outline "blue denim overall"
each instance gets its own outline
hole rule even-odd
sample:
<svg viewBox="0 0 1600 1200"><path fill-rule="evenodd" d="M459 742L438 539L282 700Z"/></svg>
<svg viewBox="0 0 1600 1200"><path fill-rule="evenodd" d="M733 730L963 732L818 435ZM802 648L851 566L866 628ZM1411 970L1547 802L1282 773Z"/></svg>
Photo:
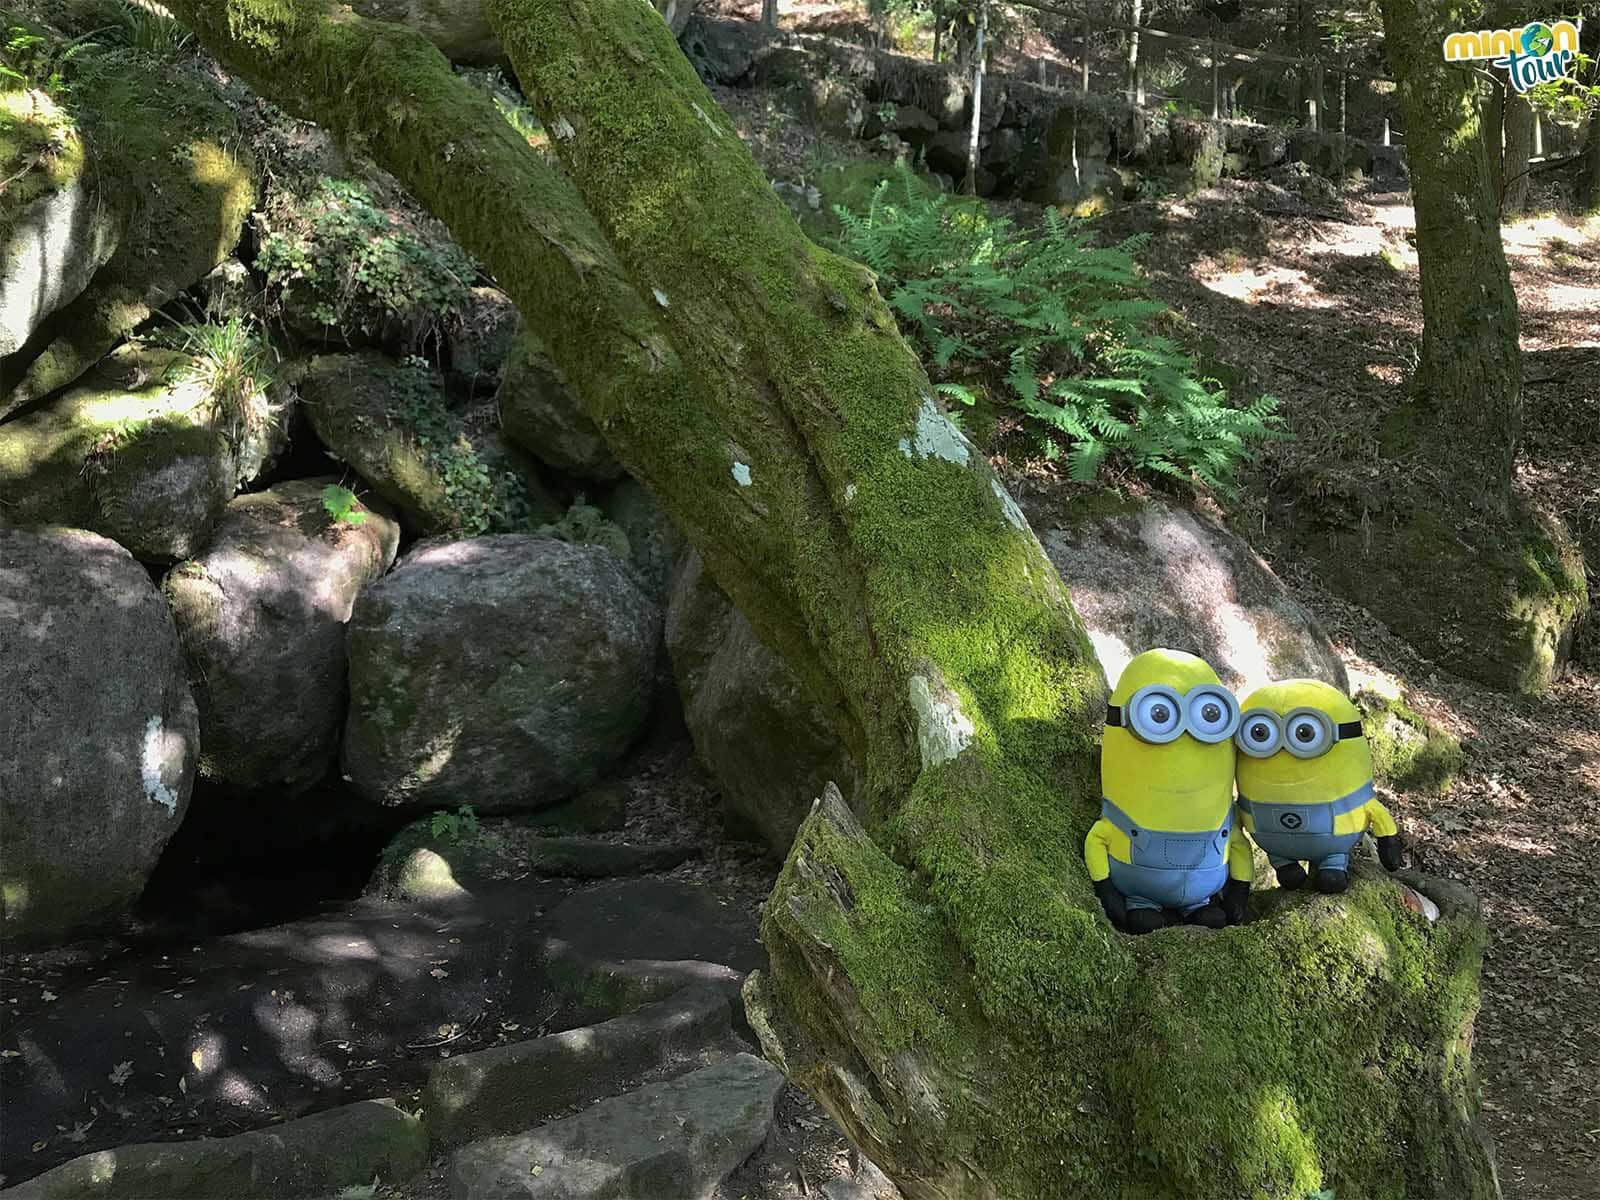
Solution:
<svg viewBox="0 0 1600 1200"><path fill-rule="evenodd" d="M1129 837L1131 863L1123 863L1113 855L1109 857L1110 879L1131 909L1175 908L1187 913L1204 906L1227 883L1227 847L1231 825L1231 812L1218 830L1180 833L1153 830L1136 825L1125 812L1107 798L1102 801L1102 817Z"/></svg>
<svg viewBox="0 0 1600 1200"><path fill-rule="evenodd" d="M1336 817L1360 808L1373 798L1373 784L1369 782L1352 793L1328 803L1298 804L1253 802L1240 795L1237 802L1241 811L1253 815L1254 839L1267 855L1275 868L1293 862L1308 862L1318 869L1348 870L1349 856L1361 839L1363 831L1339 835L1334 834Z"/></svg>

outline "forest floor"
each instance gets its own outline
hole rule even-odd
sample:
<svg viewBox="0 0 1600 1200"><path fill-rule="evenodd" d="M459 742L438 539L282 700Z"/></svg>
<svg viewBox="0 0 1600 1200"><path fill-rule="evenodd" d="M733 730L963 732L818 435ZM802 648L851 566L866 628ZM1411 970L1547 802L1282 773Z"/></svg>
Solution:
<svg viewBox="0 0 1600 1200"><path fill-rule="evenodd" d="M1232 519L1329 630L1354 673L1377 668L1404 679L1422 709L1463 739L1468 767L1446 798L1395 803L1417 867L1467 882L1481 897L1490 930L1475 1058L1485 1083L1485 1114L1495 1138L1506 1200L1595 1200L1600 1186L1600 896L1594 869L1600 850L1600 676L1573 670L1539 701L1506 697L1437 670L1366 611L1328 593L1308 571L1276 554L1262 498L1284 474L1331 460L1358 462L1370 452L1373 412L1397 403L1421 333L1421 307L1412 213L1406 195L1348 194L1314 209L1287 203L1272 185L1230 182L1195 197L1130 206L1107 222L1108 233L1152 232L1143 260L1156 292L1181 312L1201 345L1241 375L1244 395L1267 389L1279 397L1296 441L1275 445L1263 457ZM1600 224L1545 214L1508 223L1503 234L1521 314L1526 414L1517 482L1526 495L1593 529L1600 514Z"/></svg>

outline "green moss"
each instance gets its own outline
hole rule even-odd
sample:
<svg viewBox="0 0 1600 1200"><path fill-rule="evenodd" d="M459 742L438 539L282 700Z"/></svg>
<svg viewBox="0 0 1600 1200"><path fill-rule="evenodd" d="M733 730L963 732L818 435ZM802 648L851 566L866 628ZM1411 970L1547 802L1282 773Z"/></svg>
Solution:
<svg viewBox="0 0 1600 1200"><path fill-rule="evenodd" d="M1445 795L1464 766L1465 756L1458 739L1413 709L1401 698L1384 696L1370 690L1361 690L1354 699L1361 712L1377 781L1398 791Z"/></svg>

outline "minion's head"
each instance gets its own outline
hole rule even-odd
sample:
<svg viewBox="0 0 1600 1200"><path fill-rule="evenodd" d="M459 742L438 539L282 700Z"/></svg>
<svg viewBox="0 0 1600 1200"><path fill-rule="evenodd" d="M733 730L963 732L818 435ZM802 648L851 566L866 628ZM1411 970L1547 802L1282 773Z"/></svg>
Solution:
<svg viewBox="0 0 1600 1200"><path fill-rule="evenodd" d="M1154 648L1131 659L1111 694L1102 748L1102 793L1135 819L1156 828L1204 828L1215 814L1225 813L1232 798L1234 753L1230 739L1238 724L1239 704L1204 660L1186 652Z"/></svg>
<svg viewBox="0 0 1600 1200"><path fill-rule="evenodd" d="M1272 683L1254 691L1244 701L1241 721L1236 736L1238 790L1243 798L1268 803L1328 803L1353 792L1373 780L1370 749L1362 733L1359 709L1341 691L1319 680L1299 679Z"/></svg>

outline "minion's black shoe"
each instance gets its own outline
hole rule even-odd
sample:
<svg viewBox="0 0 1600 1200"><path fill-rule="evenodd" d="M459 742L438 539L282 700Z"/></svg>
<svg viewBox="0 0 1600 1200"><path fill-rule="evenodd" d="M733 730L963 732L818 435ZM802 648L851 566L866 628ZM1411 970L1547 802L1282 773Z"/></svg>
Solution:
<svg viewBox="0 0 1600 1200"><path fill-rule="evenodd" d="M1251 887L1250 883L1240 880L1230 879L1220 894L1218 900L1225 914L1229 924L1242 924L1247 918L1247 909Z"/></svg>
<svg viewBox="0 0 1600 1200"><path fill-rule="evenodd" d="M1184 923L1199 925L1209 928L1218 929L1225 927L1228 923L1227 917L1221 905L1214 901L1189 913L1184 918Z"/></svg>
<svg viewBox="0 0 1600 1200"><path fill-rule="evenodd" d="M1308 877L1305 867L1298 861L1274 868L1279 887L1288 890L1298 889L1306 883Z"/></svg>
<svg viewBox="0 0 1600 1200"><path fill-rule="evenodd" d="M1349 880L1347 871L1340 869L1325 869L1318 872L1315 877L1315 887L1320 892L1328 894L1340 893L1346 890Z"/></svg>
<svg viewBox="0 0 1600 1200"><path fill-rule="evenodd" d="M1144 908L1129 909L1126 918L1126 931L1131 934L1143 934L1165 927L1172 922L1164 910Z"/></svg>

